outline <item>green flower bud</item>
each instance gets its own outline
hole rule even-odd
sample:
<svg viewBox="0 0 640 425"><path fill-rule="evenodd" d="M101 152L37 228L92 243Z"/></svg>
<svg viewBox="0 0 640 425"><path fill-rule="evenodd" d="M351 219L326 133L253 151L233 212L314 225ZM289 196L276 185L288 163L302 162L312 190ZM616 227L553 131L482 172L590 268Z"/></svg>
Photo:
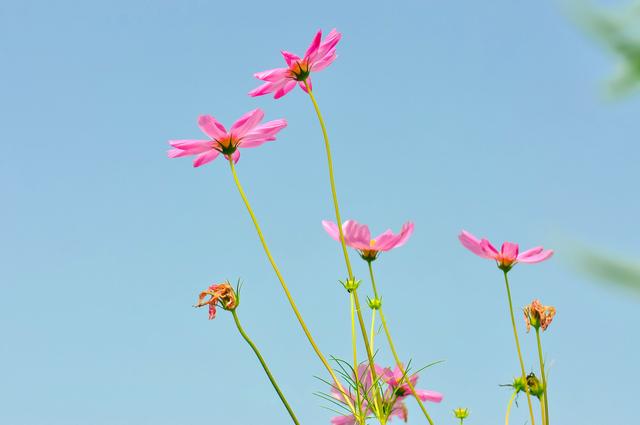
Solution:
<svg viewBox="0 0 640 425"><path fill-rule="evenodd" d="M377 310L381 308L382 304L382 302L380 298L372 298L374 299L368 298L368 303L369 307L373 310Z"/></svg>
<svg viewBox="0 0 640 425"><path fill-rule="evenodd" d="M340 281L340 282L346 290L350 293L358 288L361 281L354 278L352 279L347 279L346 282Z"/></svg>
<svg viewBox="0 0 640 425"><path fill-rule="evenodd" d="M469 413L469 409L467 408L461 408L461 407L453 410L454 416L459 419L465 419L468 417Z"/></svg>

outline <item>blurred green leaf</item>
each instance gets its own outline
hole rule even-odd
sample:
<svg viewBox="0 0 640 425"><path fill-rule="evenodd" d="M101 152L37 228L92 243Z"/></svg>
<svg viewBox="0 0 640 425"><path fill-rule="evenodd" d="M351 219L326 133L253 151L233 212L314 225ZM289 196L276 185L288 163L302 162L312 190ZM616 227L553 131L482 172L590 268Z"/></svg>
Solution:
<svg viewBox="0 0 640 425"><path fill-rule="evenodd" d="M604 10L596 8L585 2L574 2L577 19L588 31L614 54L619 60L617 74L609 81L608 88L610 95L619 96L629 94L635 89L640 88L640 1L636 1L627 6L612 10Z"/></svg>
<svg viewBox="0 0 640 425"><path fill-rule="evenodd" d="M603 283L621 287L634 292L640 296L640 262L635 262L624 260L612 255L585 249L577 250L577 256L578 264L582 270L597 278Z"/></svg>

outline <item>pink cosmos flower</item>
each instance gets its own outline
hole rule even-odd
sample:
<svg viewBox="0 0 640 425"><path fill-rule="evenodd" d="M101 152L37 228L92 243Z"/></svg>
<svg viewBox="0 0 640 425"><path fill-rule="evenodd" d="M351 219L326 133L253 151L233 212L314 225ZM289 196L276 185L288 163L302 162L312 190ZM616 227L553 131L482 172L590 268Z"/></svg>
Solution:
<svg viewBox="0 0 640 425"><path fill-rule="evenodd" d="M393 370L389 368L383 368L379 365L375 365L376 375L380 378L378 382L381 387L382 393L382 415L386 416L385 420L390 420L395 416L407 422L407 409L404 401L408 397L412 395L409 387L400 369L396 366ZM368 365L360 365L358 369L360 388L361 405L363 406L363 414L366 416L373 414L368 402L378 390L373 388ZM416 389L416 393L422 401L441 402L443 398L443 394L433 391ZM358 423L354 415L344 415L342 416L337 416L331 419L332 425L354 425ZM344 396L333 388L332 395L339 401L344 403ZM414 374L408 378L414 388L418 380L418 375ZM354 405L357 405L355 398L350 390L349 396Z"/></svg>
<svg viewBox="0 0 640 425"><path fill-rule="evenodd" d="M387 230L373 239L367 225L360 224L354 220L346 220L342 227L345 243L349 246L359 251L362 258L367 261L371 261L375 260L380 252L387 251L404 245L413 232L414 228L414 224L408 220L402 227L400 233L394 234L391 230ZM339 230L335 222L329 221L322 221L322 225L329 235L336 241L340 241Z"/></svg>
<svg viewBox="0 0 640 425"><path fill-rule="evenodd" d="M221 152L228 160L230 156L236 164L241 156L238 148L252 148L260 146L266 142L276 140L275 135L288 125L284 119L275 120L260 124L265 115L261 109L255 109L246 113L233 124L229 131L211 115L201 115L198 120L199 128L211 139L205 140L172 140L168 142L173 148L168 151L168 157L173 158L197 155L193 163L194 167L198 167L213 161Z"/></svg>
<svg viewBox="0 0 640 425"><path fill-rule="evenodd" d="M408 410L405 404L404 400L408 397L412 395L410 387L403 378L404 376L400 368L396 366L393 370L386 368L380 376L389 386L385 395L385 399L391 399L392 396L395 396L388 419L390 419L396 416L407 423L408 417ZM428 390L424 390L415 388L419 377L418 374L413 374L408 379L415 390L418 397L422 401L427 401L439 403L443 400L443 395L439 392Z"/></svg>
<svg viewBox="0 0 640 425"><path fill-rule="evenodd" d="M528 263L537 263L548 259L554 254L553 250L546 250L542 247L535 247L519 254L519 244L508 242L504 242L501 248L500 252L486 239L479 239L470 233L464 230L459 234L459 239L463 246L475 254L483 258L492 259L496 261L500 269L507 271L513 267L517 262Z"/></svg>
<svg viewBox="0 0 640 425"><path fill-rule="evenodd" d="M321 71L330 65L336 58L336 46L342 36L334 28L323 41L322 38L322 31L318 31L311 44L307 50L303 58L286 51L281 52L288 67L282 68L278 68L256 73L253 75L257 78L266 82L248 94L253 97L260 96L275 92L274 98L278 99L292 90L297 84L307 93L307 89L305 83L306 82L311 90L311 81L310 76L311 72Z"/></svg>

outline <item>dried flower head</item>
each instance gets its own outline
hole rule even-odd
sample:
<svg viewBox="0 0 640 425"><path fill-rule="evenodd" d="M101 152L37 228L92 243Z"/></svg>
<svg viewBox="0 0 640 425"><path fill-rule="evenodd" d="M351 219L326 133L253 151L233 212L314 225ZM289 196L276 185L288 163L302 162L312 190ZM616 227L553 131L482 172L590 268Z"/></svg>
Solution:
<svg viewBox="0 0 640 425"><path fill-rule="evenodd" d="M524 307L523 311L527 329L528 333L533 326L537 331L541 326L543 331L547 329L556 313L555 307L549 306L545 306L541 304L539 300L534 300L531 304Z"/></svg>
<svg viewBox="0 0 640 425"><path fill-rule="evenodd" d="M238 305L238 300L237 295L233 288L228 281L220 284L214 284L210 286L205 290L201 292L198 298L198 302L194 307L202 307L208 304L209 308L209 319L211 320L215 318L216 314L216 306L219 306L226 310L235 310Z"/></svg>

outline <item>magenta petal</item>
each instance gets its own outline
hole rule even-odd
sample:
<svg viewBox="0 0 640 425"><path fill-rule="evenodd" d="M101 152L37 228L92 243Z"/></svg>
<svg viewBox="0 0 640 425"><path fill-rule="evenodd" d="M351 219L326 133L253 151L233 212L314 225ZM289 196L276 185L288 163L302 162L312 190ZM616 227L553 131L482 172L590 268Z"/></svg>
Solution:
<svg viewBox="0 0 640 425"><path fill-rule="evenodd" d="M480 242L480 244L487 257L485 258L496 259L497 259L500 255L496 248L487 240L483 238Z"/></svg>
<svg viewBox="0 0 640 425"><path fill-rule="evenodd" d="M198 119L198 124L201 130L206 134L213 139L221 139L227 135L226 128L213 117L209 115L201 115Z"/></svg>
<svg viewBox="0 0 640 425"><path fill-rule="evenodd" d="M251 131L241 140L241 148L251 148L259 146L265 142L275 140L275 135L281 130L287 126L287 122L283 119L273 120L258 126Z"/></svg>
<svg viewBox="0 0 640 425"><path fill-rule="evenodd" d="M535 254L526 254L534 250L530 250L526 251L518 256L518 262L527 263L531 264L540 262L548 259L553 256L554 252L553 250L547 250L539 252Z"/></svg>
<svg viewBox="0 0 640 425"><path fill-rule="evenodd" d="M300 80L299 85L305 93L308 93L307 86L308 84L309 89L312 90L313 90L312 86L312 82L310 77L307 77L306 81L307 85L306 86L304 81L301 81Z"/></svg>
<svg viewBox="0 0 640 425"><path fill-rule="evenodd" d="M305 54L304 57L306 59L310 58L314 55L315 55L318 50L320 46L322 36L322 32L320 29L316 34Z"/></svg>
<svg viewBox="0 0 640 425"><path fill-rule="evenodd" d="M292 53L283 50L281 52L288 66L290 67L295 63L299 61L300 61L300 57Z"/></svg>
<svg viewBox="0 0 640 425"><path fill-rule="evenodd" d="M196 158L193 163L194 168L195 167L199 167L208 163L216 159L219 154L219 152L215 150L210 150L209 152L203 153L196 157Z"/></svg>
<svg viewBox="0 0 640 425"><path fill-rule="evenodd" d="M337 57L337 55L335 52L331 55L327 56L324 58L318 61L313 63L311 67L311 70L315 72L321 71L326 68L334 62Z"/></svg>
<svg viewBox="0 0 640 425"><path fill-rule="evenodd" d="M288 93L294 88L296 84L296 80L289 80L278 90L276 91L274 95L274 99L278 99L282 97Z"/></svg>
<svg viewBox="0 0 640 425"><path fill-rule="evenodd" d="M489 259L494 259L497 255L497 251L493 254L488 254L485 250L482 245L482 241L477 238L472 234L464 230L459 234L458 238L464 247L471 251L473 253L481 257Z"/></svg>
<svg viewBox="0 0 640 425"><path fill-rule="evenodd" d="M254 74L254 77L264 81L273 82L277 82L287 77L289 70L288 68L276 68L274 69L268 70L260 72Z"/></svg>
<svg viewBox="0 0 640 425"><path fill-rule="evenodd" d="M264 113L261 109L257 108L253 110L246 113L233 124L230 131L235 137L239 139L243 137L250 131L259 124L264 117Z"/></svg>
<svg viewBox="0 0 640 425"><path fill-rule="evenodd" d="M171 149L167 151L167 156L170 158L175 158L193 155L190 151L186 150L176 149Z"/></svg>
<svg viewBox="0 0 640 425"><path fill-rule="evenodd" d="M170 140L169 143L172 147L177 148L183 150L200 150L203 152L211 148L213 142L209 140Z"/></svg>
<svg viewBox="0 0 640 425"><path fill-rule="evenodd" d="M508 242L504 242L501 248L501 255L503 259L514 260L516 260L518 256L519 249L519 245L514 243Z"/></svg>
<svg viewBox="0 0 640 425"><path fill-rule="evenodd" d="M267 82L252 90L248 93L250 97L255 97L260 96L271 93L277 89L277 83L269 82Z"/></svg>

